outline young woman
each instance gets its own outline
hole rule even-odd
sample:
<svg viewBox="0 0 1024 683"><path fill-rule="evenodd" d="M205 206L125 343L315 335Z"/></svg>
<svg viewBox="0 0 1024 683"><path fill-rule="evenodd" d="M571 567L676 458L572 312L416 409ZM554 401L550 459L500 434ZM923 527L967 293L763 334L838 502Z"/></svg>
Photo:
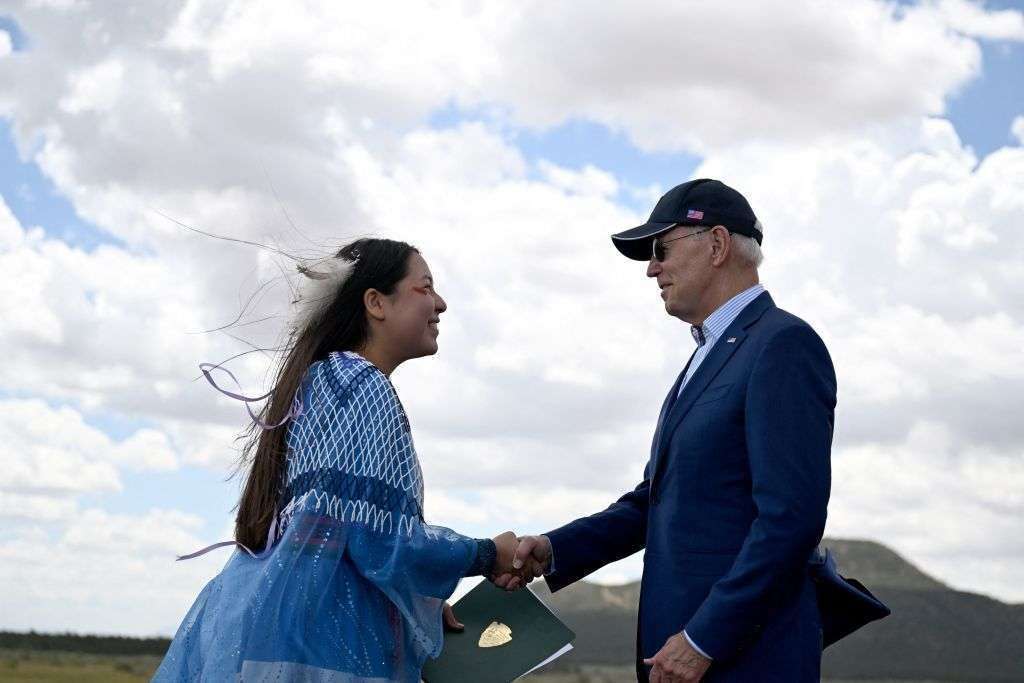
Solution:
<svg viewBox="0 0 1024 683"><path fill-rule="evenodd" d="M408 244L384 239L362 239L345 246L335 257L300 270L308 279L271 398L257 417L247 451L251 463L236 519L236 551L220 574L207 584L184 619L154 681L208 680L353 682L418 681L425 658L440 654L443 625L459 627L446 601L462 577L509 572L517 541L511 531L492 539L473 539L424 522L422 475L403 408L388 376L403 361L436 353L439 317L446 309L422 255Z"/></svg>

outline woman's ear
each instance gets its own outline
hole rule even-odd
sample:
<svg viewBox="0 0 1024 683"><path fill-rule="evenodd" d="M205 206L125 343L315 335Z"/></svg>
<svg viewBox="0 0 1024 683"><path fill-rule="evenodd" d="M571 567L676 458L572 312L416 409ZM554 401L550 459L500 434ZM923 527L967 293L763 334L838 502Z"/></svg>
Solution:
<svg viewBox="0 0 1024 683"><path fill-rule="evenodd" d="M384 299L384 295L376 289L370 288L365 291L363 297L364 308L369 316L373 319L380 321L385 320Z"/></svg>

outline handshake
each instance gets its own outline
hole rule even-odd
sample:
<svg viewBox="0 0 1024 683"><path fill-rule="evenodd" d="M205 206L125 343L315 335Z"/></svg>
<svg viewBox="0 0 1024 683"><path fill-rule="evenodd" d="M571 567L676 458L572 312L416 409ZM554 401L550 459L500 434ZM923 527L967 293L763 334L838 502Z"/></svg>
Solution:
<svg viewBox="0 0 1024 683"><path fill-rule="evenodd" d="M517 537L514 532L508 531L494 538L497 554L490 579L495 585L511 592L524 587L534 579L550 571L552 559L552 546L546 536L527 536Z"/></svg>

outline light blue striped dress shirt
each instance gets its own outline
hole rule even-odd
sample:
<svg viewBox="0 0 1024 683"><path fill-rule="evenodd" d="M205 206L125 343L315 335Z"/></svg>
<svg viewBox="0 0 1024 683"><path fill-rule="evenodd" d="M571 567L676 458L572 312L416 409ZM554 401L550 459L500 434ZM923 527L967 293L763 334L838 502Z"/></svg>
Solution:
<svg viewBox="0 0 1024 683"><path fill-rule="evenodd" d="M683 380L680 384L678 397L723 333L732 323L743 309L756 298L765 291L763 285L757 284L734 296L709 315L705 321L699 326L691 326L691 333L698 346L690 362ZM706 658L711 659L690 637L684 629L683 635L694 649Z"/></svg>
<svg viewBox="0 0 1024 683"><path fill-rule="evenodd" d="M765 291L763 285L757 284L734 296L708 316L701 326L691 326L691 333L697 343L698 347L691 360L685 376L679 387L679 395L690 380L704 359L709 353L722 334L746 306Z"/></svg>

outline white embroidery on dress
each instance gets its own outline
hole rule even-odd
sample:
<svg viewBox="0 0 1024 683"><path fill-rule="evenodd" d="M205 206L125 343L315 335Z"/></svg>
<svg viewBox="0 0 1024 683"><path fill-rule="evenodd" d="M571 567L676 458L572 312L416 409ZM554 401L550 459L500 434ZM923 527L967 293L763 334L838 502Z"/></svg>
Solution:
<svg viewBox="0 0 1024 683"><path fill-rule="evenodd" d="M422 511L424 490L421 470L403 409L392 386L386 377L360 356L347 352L343 354L332 353L326 361L311 368L309 399L302 416L291 423L287 439L289 450L285 485L291 485L299 476L320 469L329 469L345 475L375 479L392 488L411 495ZM396 531L410 535L420 518L385 509L368 500L349 500L314 488L294 496L279 513L280 535L297 511L311 509L342 521L366 524L375 531L390 534ZM350 394L346 404L338 396L339 389Z"/></svg>
<svg viewBox="0 0 1024 683"><path fill-rule="evenodd" d="M378 370L367 370L368 361L345 363L341 354L332 354L324 365L313 370L309 404L303 417L293 422L288 437L292 450L288 465L286 484L312 469L328 468L358 476L372 477L403 491L412 491L422 505L422 477L404 412L390 383ZM367 372L346 406L340 405L334 390L329 384L328 373L332 373L342 387L350 386L357 375ZM358 430L353 424L358 417Z"/></svg>
<svg viewBox="0 0 1024 683"><path fill-rule="evenodd" d="M390 534L396 531L394 521L396 514L365 500L346 500L338 496L315 489L312 489L291 499L279 514L280 525L283 529L288 526L294 515L300 512L316 512L343 522L364 524L376 532ZM397 532L410 536L419 520L414 517L397 513ZM424 530L429 532L432 528L424 524Z"/></svg>

